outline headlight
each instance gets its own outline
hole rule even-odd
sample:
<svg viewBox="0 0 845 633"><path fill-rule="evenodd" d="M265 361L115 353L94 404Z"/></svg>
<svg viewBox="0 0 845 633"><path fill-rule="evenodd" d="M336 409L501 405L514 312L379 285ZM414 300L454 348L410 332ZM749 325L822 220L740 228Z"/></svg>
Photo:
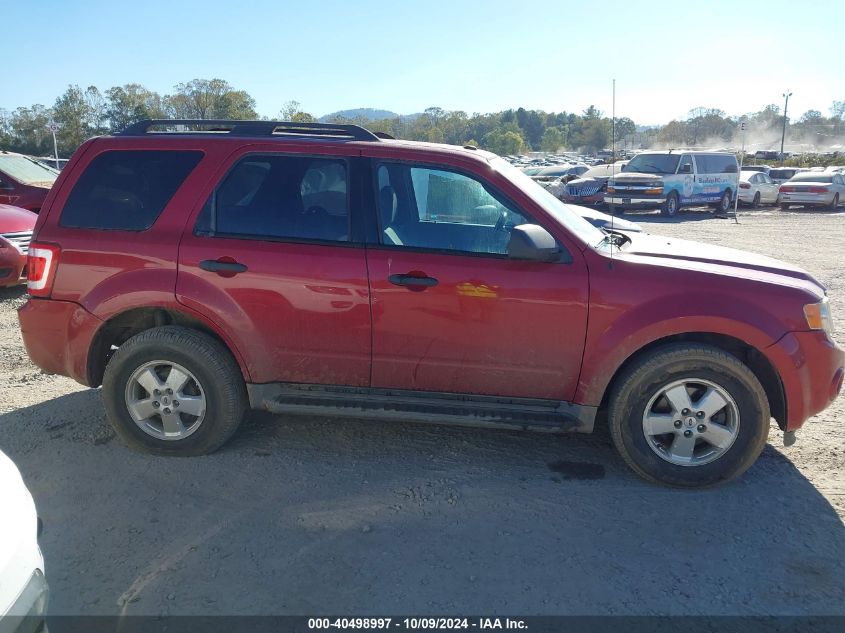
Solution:
<svg viewBox="0 0 845 633"><path fill-rule="evenodd" d="M832 337L833 331L833 321L828 297L825 297L821 302L804 305L804 312L809 328L813 330L822 330Z"/></svg>

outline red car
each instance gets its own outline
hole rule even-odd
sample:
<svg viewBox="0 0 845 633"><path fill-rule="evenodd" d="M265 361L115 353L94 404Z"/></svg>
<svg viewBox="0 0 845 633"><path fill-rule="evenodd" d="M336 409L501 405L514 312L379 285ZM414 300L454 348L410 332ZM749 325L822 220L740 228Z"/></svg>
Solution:
<svg viewBox="0 0 845 633"><path fill-rule="evenodd" d="M7 287L17 285L26 282L25 271L29 246L32 234L37 218L36 214L21 208L0 203L0 287Z"/></svg>
<svg viewBox="0 0 845 633"><path fill-rule="evenodd" d="M834 341L826 291L811 275L789 264L745 252L640 233L605 232L593 226L501 158L478 149L383 139L360 127L325 123L144 121L118 135L85 142L60 175L39 216L28 265L30 299L18 312L29 357L41 368L101 388L108 417L127 445L161 455L199 455L218 449L233 435L247 409L584 433L606 423L622 457L637 473L652 481L691 488L738 477L756 460L766 442L772 416L792 443L796 429L835 400L842 386L845 353Z"/></svg>
<svg viewBox="0 0 845 633"><path fill-rule="evenodd" d="M0 151L0 204L14 205L38 213L52 185L55 181L59 172L30 157L6 151Z"/></svg>

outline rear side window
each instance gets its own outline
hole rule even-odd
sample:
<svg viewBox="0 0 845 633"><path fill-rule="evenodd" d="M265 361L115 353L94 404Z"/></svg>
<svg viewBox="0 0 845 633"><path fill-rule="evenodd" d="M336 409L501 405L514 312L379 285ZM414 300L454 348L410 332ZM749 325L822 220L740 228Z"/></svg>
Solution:
<svg viewBox="0 0 845 633"><path fill-rule="evenodd" d="M738 167L736 159L733 155L715 154L697 154L695 158L699 173L706 174L731 173L737 173Z"/></svg>
<svg viewBox="0 0 845 633"><path fill-rule="evenodd" d="M346 160L313 157L278 155L255 155L242 158L225 177L206 204L197 222L194 234L210 236L226 236L272 240L296 239L342 242L349 240L348 170Z"/></svg>
<svg viewBox="0 0 845 633"><path fill-rule="evenodd" d="M142 231L150 228L177 190L204 155L198 151L163 151L143 150L121 151L105 151L91 162L74 187L64 206L60 219L62 227L110 230Z"/></svg>

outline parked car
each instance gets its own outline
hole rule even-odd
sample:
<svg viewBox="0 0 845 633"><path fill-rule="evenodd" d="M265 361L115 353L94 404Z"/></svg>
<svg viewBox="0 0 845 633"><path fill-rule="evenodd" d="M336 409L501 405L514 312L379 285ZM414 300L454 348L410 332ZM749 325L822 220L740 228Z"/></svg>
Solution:
<svg viewBox="0 0 845 633"><path fill-rule="evenodd" d="M779 196L779 187L770 176L761 172L743 170L740 174L738 192L739 202L756 208L761 204L777 204Z"/></svg>
<svg viewBox="0 0 845 633"><path fill-rule="evenodd" d="M29 245L34 227L37 219L37 215L27 210L13 206L0 204L0 287L6 287L25 283L25 269Z"/></svg>
<svg viewBox="0 0 845 633"><path fill-rule="evenodd" d="M620 161L607 165L599 165L592 167L583 173L579 178L569 181L564 188L561 198L564 202L580 205L603 205L608 180L611 176L624 170L624 168L628 161Z"/></svg>
<svg viewBox="0 0 845 633"><path fill-rule="evenodd" d="M769 174L772 169L769 165L742 165L742 171L754 171Z"/></svg>
<svg viewBox="0 0 845 633"><path fill-rule="evenodd" d="M845 202L845 175L836 173L814 172L803 172L796 175L791 179L780 186L780 208L786 210L795 205L800 205L804 207L829 207L836 209L841 202Z"/></svg>
<svg viewBox="0 0 845 633"><path fill-rule="evenodd" d="M19 633L41 631L45 616L48 596L48 587L45 577L45 566L38 542L39 522L33 498L26 487L16 466L6 455L0 452L0 546L0 631Z"/></svg>
<svg viewBox="0 0 845 633"><path fill-rule="evenodd" d="M4 151L0 151L0 204L10 204L38 213L52 185L55 181L59 172L27 156Z"/></svg>
<svg viewBox="0 0 845 633"><path fill-rule="evenodd" d="M729 210L737 189L738 166L735 154L727 152L679 152L669 150L644 152L631 159L623 172L610 178L604 200L612 212L617 208L660 208L665 215L674 216L683 206L706 204L713 205L719 213L724 213Z"/></svg>
<svg viewBox="0 0 845 633"><path fill-rule="evenodd" d="M821 284L800 268L752 253L646 234L600 231L506 161L482 150L384 139L354 125L272 122L144 121L115 136L91 138L74 154L40 214L29 256L29 300L18 310L22 335L31 360L46 372L66 375L101 391L108 418L124 442L139 450L166 455L202 455L218 449L234 434L247 409L552 431L588 432L606 418L615 446L632 470L652 481L691 488L736 478L756 460L767 441L771 416L781 425L787 445L806 419L828 406L842 389L845 353L833 340L829 301ZM701 174L731 174L726 156L714 155Z"/></svg>
<svg viewBox="0 0 845 633"><path fill-rule="evenodd" d="M537 180L545 180L560 179L568 177L577 177L581 175L590 168L584 164L575 164L563 163L565 164L556 165L543 168L539 172L532 174L526 174L531 176Z"/></svg>
<svg viewBox="0 0 845 633"><path fill-rule="evenodd" d="M778 185L789 180L796 174L802 172L807 171L807 168L793 167L783 167L781 168L771 168L768 173L768 176ZM744 166L742 171L747 171Z"/></svg>

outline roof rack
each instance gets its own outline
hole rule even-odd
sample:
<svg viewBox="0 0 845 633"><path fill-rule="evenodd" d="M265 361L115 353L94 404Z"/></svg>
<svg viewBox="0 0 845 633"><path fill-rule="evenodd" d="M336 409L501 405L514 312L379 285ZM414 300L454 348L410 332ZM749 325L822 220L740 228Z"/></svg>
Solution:
<svg viewBox="0 0 845 633"><path fill-rule="evenodd" d="M284 121L202 119L150 119L136 122L115 135L120 136L142 136L148 134L222 134L241 137L270 137L289 136L343 140L368 141L380 141L379 136L360 126L347 124L290 122Z"/></svg>

